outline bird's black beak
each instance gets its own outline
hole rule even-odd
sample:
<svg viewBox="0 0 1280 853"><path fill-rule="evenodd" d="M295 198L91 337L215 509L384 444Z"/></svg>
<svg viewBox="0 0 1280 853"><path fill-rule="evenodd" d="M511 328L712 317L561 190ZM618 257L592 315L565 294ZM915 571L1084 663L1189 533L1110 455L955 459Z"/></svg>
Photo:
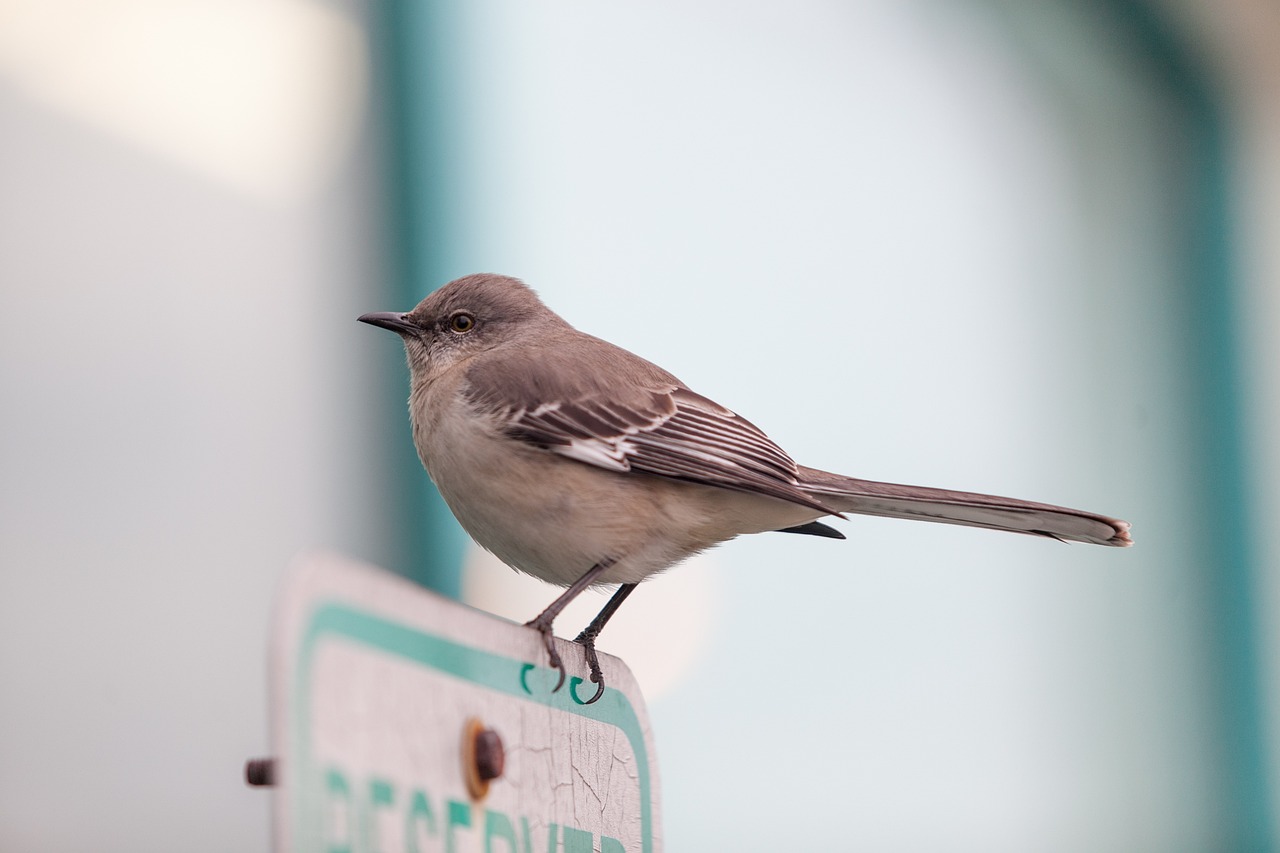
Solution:
<svg viewBox="0 0 1280 853"><path fill-rule="evenodd" d="M418 326L409 321L406 314L395 312L374 312L362 315L357 319L359 321L390 330L399 334L417 334L421 331Z"/></svg>

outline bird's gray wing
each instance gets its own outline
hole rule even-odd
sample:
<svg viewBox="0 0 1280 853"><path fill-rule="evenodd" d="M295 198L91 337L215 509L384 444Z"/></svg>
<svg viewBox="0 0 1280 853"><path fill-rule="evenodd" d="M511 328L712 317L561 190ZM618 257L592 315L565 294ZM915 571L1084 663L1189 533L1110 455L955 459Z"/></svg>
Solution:
<svg viewBox="0 0 1280 853"><path fill-rule="evenodd" d="M800 488L796 463L755 425L728 409L687 389L675 378L635 356L609 346L594 355L626 359L633 382L609 387L590 381L591 364L573 365L531 360L502 363L493 358L468 371L465 393L470 401L499 417L508 436L571 459L616 472L634 471L773 497L809 507L828 515L839 512ZM618 371L602 371L604 375L619 376Z"/></svg>

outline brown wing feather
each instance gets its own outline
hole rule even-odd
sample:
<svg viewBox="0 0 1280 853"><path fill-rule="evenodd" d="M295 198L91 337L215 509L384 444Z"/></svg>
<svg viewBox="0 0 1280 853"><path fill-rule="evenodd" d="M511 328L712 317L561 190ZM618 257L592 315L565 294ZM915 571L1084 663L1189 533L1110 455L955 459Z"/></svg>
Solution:
<svg viewBox="0 0 1280 853"><path fill-rule="evenodd" d="M468 372L467 398L503 419L507 435L558 454L611 471L635 471L778 498L834 515L839 512L799 487L796 463L755 425L718 404L685 388L674 376L625 351L597 339L585 361L579 347L574 364L562 363L556 348L543 348L544 358L522 358L519 362L486 359L483 365ZM591 378L601 374L632 377L630 383L606 387ZM592 359L610 363L608 371L592 370Z"/></svg>

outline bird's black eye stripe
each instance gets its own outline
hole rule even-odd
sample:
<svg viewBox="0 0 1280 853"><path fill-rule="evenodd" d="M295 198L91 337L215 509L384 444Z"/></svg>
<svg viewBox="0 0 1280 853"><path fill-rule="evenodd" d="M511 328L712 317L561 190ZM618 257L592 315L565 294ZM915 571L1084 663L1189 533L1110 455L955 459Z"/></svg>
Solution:
<svg viewBox="0 0 1280 853"><path fill-rule="evenodd" d="M464 334L473 330L477 324L475 318L472 314L465 312L458 312L451 316L448 322L449 329L455 333Z"/></svg>

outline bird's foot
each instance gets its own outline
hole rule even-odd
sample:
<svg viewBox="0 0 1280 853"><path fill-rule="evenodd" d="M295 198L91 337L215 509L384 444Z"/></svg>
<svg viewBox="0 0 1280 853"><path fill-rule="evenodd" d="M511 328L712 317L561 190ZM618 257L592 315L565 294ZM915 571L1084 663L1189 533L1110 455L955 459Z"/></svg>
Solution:
<svg viewBox="0 0 1280 853"><path fill-rule="evenodd" d="M595 647L596 635L588 630L584 631L575 638L574 642L583 646L584 654L590 670L590 681L597 685L596 693L589 699L583 704L592 704L600 699L605 689L605 683Z"/></svg>
<svg viewBox="0 0 1280 853"><path fill-rule="evenodd" d="M545 613L524 624L528 627L535 629L541 634L548 657L550 666L558 671L558 681L552 692L558 692L564 685L567 675L567 671L562 659L555 646L553 630L553 619L546 619Z"/></svg>
<svg viewBox="0 0 1280 853"><path fill-rule="evenodd" d="M555 647L552 625L554 620L572 600L584 590L596 582L602 573L615 563L615 559L609 558L596 563L535 618L525 624L541 633L551 666L559 671L559 678L553 693L563 688L567 675L565 666ZM598 674L598 664L594 670Z"/></svg>

